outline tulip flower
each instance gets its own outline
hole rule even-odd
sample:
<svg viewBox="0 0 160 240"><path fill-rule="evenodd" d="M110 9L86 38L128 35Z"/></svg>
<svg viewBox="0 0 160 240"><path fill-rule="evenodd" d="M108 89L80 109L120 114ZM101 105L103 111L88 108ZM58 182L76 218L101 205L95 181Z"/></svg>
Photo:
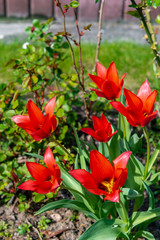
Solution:
<svg viewBox="0 0 160 240"><path fill-rule="evenodd" d="M131 125L135 127L138 126L144 127L146 125L157 116L158 111L153 111L154 109L154 104L156 99L157 93L155 89L152 93L147 78L141 86L137 94L137 95L126 89L124 89L124 93L126 100L126 102L127 106L125 107L119 102L111 102L110 104L118 111L127 118L127 120L130 124Z"/></svg>
<svg viewBox="0 0 160 240"><path fill-rule="evenodd" d="M29 180L25 182L18 186L18 188L24 190L28 190L36 192L41 194L45 194L51 192L53 192L54 193L59 186L62 180L60 177L61 173L59 168L55 161L54 157L50 148L48 146L45 152L43 160L47 167L47 168L42 165L38 163L32 162L26 162L26 165L31 175L35 180Z"/></svg>
<svg viewBox="0 0 160 240"><path fill-rule="evenodd" d="M123 153L114 160L113 161L113 167L111 164L107 158L106 158L100 153L96 150L92 150L90 153L90 167L91 173L90 173L83 169L78 169L70 171L70 174L78 181L90 192L97 195L103 195L105 196L104 200L108 200L114 202L119 202L119 193L121 192L120 188L125 184L127 177L127 170L126 166L130 156L131 152L129 151Z"/></svg>
<svg viewBox="0 0 160 240"><path fill-rule="evenodd" d="M111 138L113 135L117 133L117 131L116 131L113 133L112 134L112 129L111 125L108 121L104 115L105 114L102 114L100 120L98 117L94 116L92 116L93 124L95 130L94 130L90 128L83 128L80 130L90 135L98 141L101 142L108 142Z"/></svg>
<svg viewBox="0 0 160 240"><path fill-rule="evenodd" d="M49 101L45 107L46 117L43 115L41 111L32 100L29 100L27 105L28 115L29 116L21 115L17 115L13 117L12 118L12 119L17 125L18 126L22 128L37 141L49 137L51 133L52 132L56 129L57 123L55 116L54 117L54 112L56 97L54 97Z"/></svg>
<svg viewBox="0 0 160 240"><path fill-rule="evenodd" d="M119 78L115 63L113 62L112 62L109 67L108 70L102 65L103 64L97 63L96 68L97 66L97 76L89 74L88 74L90 78L97 86L100 90L94 89L90 89L94 91L95 91L96 95L100 97L103 97L109 100L112 100L120 97L122 89L124 82L123 80L126 75L126 73L124 74L119 83Z"/></svg>

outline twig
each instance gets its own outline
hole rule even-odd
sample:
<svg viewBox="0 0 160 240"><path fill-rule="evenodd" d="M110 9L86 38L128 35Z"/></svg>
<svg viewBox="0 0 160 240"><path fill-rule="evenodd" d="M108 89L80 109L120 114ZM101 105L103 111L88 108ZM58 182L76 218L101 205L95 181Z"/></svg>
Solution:
<svg viewBox="0 0 160 240"><path fill-rule="evenodd" d="M83 94L84 96L85 92L84 77L84 68L82 62L81 46L81 34L79 28L77 17L77 14L75 9L73 9L75 17L75 21L78 34L78 39L79 39L78 43L79 53L79 61L81 73L81 79ZM82 98L84 99L84 104L86 116L86 117L89 122L89 111L87 107L87 105L86 98Z"/></svg>
<svg viewBox="0 0 160 240"><path fill-rule="evenodd" d="M94 67L92 71L95 72L96 70L96 64L98 60L99 52L99 51L101 40L102 31L101 33L102 24L102 20L103 10L105 0L102 0L100 6L99 15L99 19L98 34L97 47L96 54L95 63Z"/></svg>
<svg viewBox="0 0 160 240"><path fill-rule="evenodd" d="M32 225L33 230L37 233L40 240L43 240L40 234L40 233L36 227L35 228L27 218L26 221L27 223Z"/></svg>
<svg viewBox="0 0 160 240"><path fill-rule="evenodd" d="M142 7L139 7L135 1L136 0L131 0L132 3L135 7L140 17L140 19L142 22L146 33L148 37L149 42L151 46L153 53L155 56L156 61L159 66L160 66L160 56L159 56L156 42L154 42L153 37L153 32L151 32L146 20L145 16L144 16Z"/></svg>

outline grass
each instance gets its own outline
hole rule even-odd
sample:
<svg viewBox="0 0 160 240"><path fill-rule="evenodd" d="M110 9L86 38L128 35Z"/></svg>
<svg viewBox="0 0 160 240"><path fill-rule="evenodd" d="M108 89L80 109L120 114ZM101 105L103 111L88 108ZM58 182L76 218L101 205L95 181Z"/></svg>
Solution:
<svg viewBox="0 0 160 240"><path fill-rule="evenodd" d="M113 61L115 62L117 67L120 78L125 72L127 75L125 78L125 87L131 90L134 89L138 89L141 83L147 78L151 84L152 87L154 87L153 59L152 51L149 46L137 44L129 42L115 42L111 43L105 42L101 44L100 52L100 56L99 61L108 68L109 64ZM15 42L7 44L0 41L0 82L10 82L15 79L13 72L11 68L4 66L11 58L15 58L20 57L19 49L22 47L22 43L18 41L13 41ZM94 65L96 48L96 44L83 43L82 48L82 54L83 64L85 68L86 78L88 79L87 73L91 73ZM73 72L72 62L70 53L68 50L67 55L68 55L67 59L63 62L61 66L64 72L69 73ZM79 48L75 47L76 58L77 60L78 54L78 49Z"/></svg>

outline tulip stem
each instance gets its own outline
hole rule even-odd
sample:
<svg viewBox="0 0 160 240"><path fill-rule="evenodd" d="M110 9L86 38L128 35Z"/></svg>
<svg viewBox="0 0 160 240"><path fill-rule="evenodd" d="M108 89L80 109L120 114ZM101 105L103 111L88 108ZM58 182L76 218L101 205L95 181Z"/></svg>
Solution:
<svg viewBox="0 0 160 240"><path fill-rule="evenodd" d="M147 176L148 172L149 163L150 155L150 150L149 137L148 132L146 128L147 127L143 127L144 135L146 139L147 145L147 159L145 169L143 180L145 180Z"/></svg>
<svg viewBox="0 0 160 240"><path fill-rule="evenodd" d="M128 222L128 215L125 207L122 201L120 199L119 202L123 212L124 221L127 225ZM124 226L126 227L124 227L127 232L128 229L128 225Z"/></svg>
<svg viewBox="0 0 160 240"><path fill-rule="evenodd" d="M106 144L109 152L109 156L110 160L114 160L113 159L112 156L113 158L112 154L111 149L107 141Z"/></svg>
<svg viewBox="0 0 160 240"><path fill-rule="evenodd" d="M123 128L123 136L125 140L126 138L125 124L124 119L122 114L120 114L122 122Z"/></svg>
<svg viewBox="0 0 160 240"><path fill-rule="evenodd" d="M67 155L68 155L73 159L74 159L67 149L59 142L55 139L53 139L53 143L54 142L58 145L64 150Z"/></svg>

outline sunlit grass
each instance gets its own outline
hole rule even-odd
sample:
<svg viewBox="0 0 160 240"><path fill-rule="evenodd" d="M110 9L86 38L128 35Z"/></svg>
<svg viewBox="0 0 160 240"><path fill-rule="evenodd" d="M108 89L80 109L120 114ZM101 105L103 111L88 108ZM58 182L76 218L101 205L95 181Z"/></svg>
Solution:
<svg viewBox="0 0 160 240"><path fill-rule="evenodd" d="M117 67L120 78L125 72L127 75L125 78L125 87L130 89L135 88L133 89L138 89L140 85L147 77L151 84L151 86L154 81L153 62L153 56L152 51L149 46L137 44L129 42L115 42L111 43L105 42L101 44L99 61L108 68L109 64L113 61L115 62ZM10 59L20 57L19 50L23 44L17 41L13 41L15 42L7 44L3 42L0 43L0 82L9 82L16 79L13 74L13 70L5 66ZM95 62L96 44L83 43L82 48L82 56L83 64L85 68L85 78L88 79L87 73L91 73ZM74 71L73 69L71 56L69 50L66 50L67 58L62 62L61 67L63 72L70 73ZM78 60L78 47L74 47L77 62Z"/></svg>

